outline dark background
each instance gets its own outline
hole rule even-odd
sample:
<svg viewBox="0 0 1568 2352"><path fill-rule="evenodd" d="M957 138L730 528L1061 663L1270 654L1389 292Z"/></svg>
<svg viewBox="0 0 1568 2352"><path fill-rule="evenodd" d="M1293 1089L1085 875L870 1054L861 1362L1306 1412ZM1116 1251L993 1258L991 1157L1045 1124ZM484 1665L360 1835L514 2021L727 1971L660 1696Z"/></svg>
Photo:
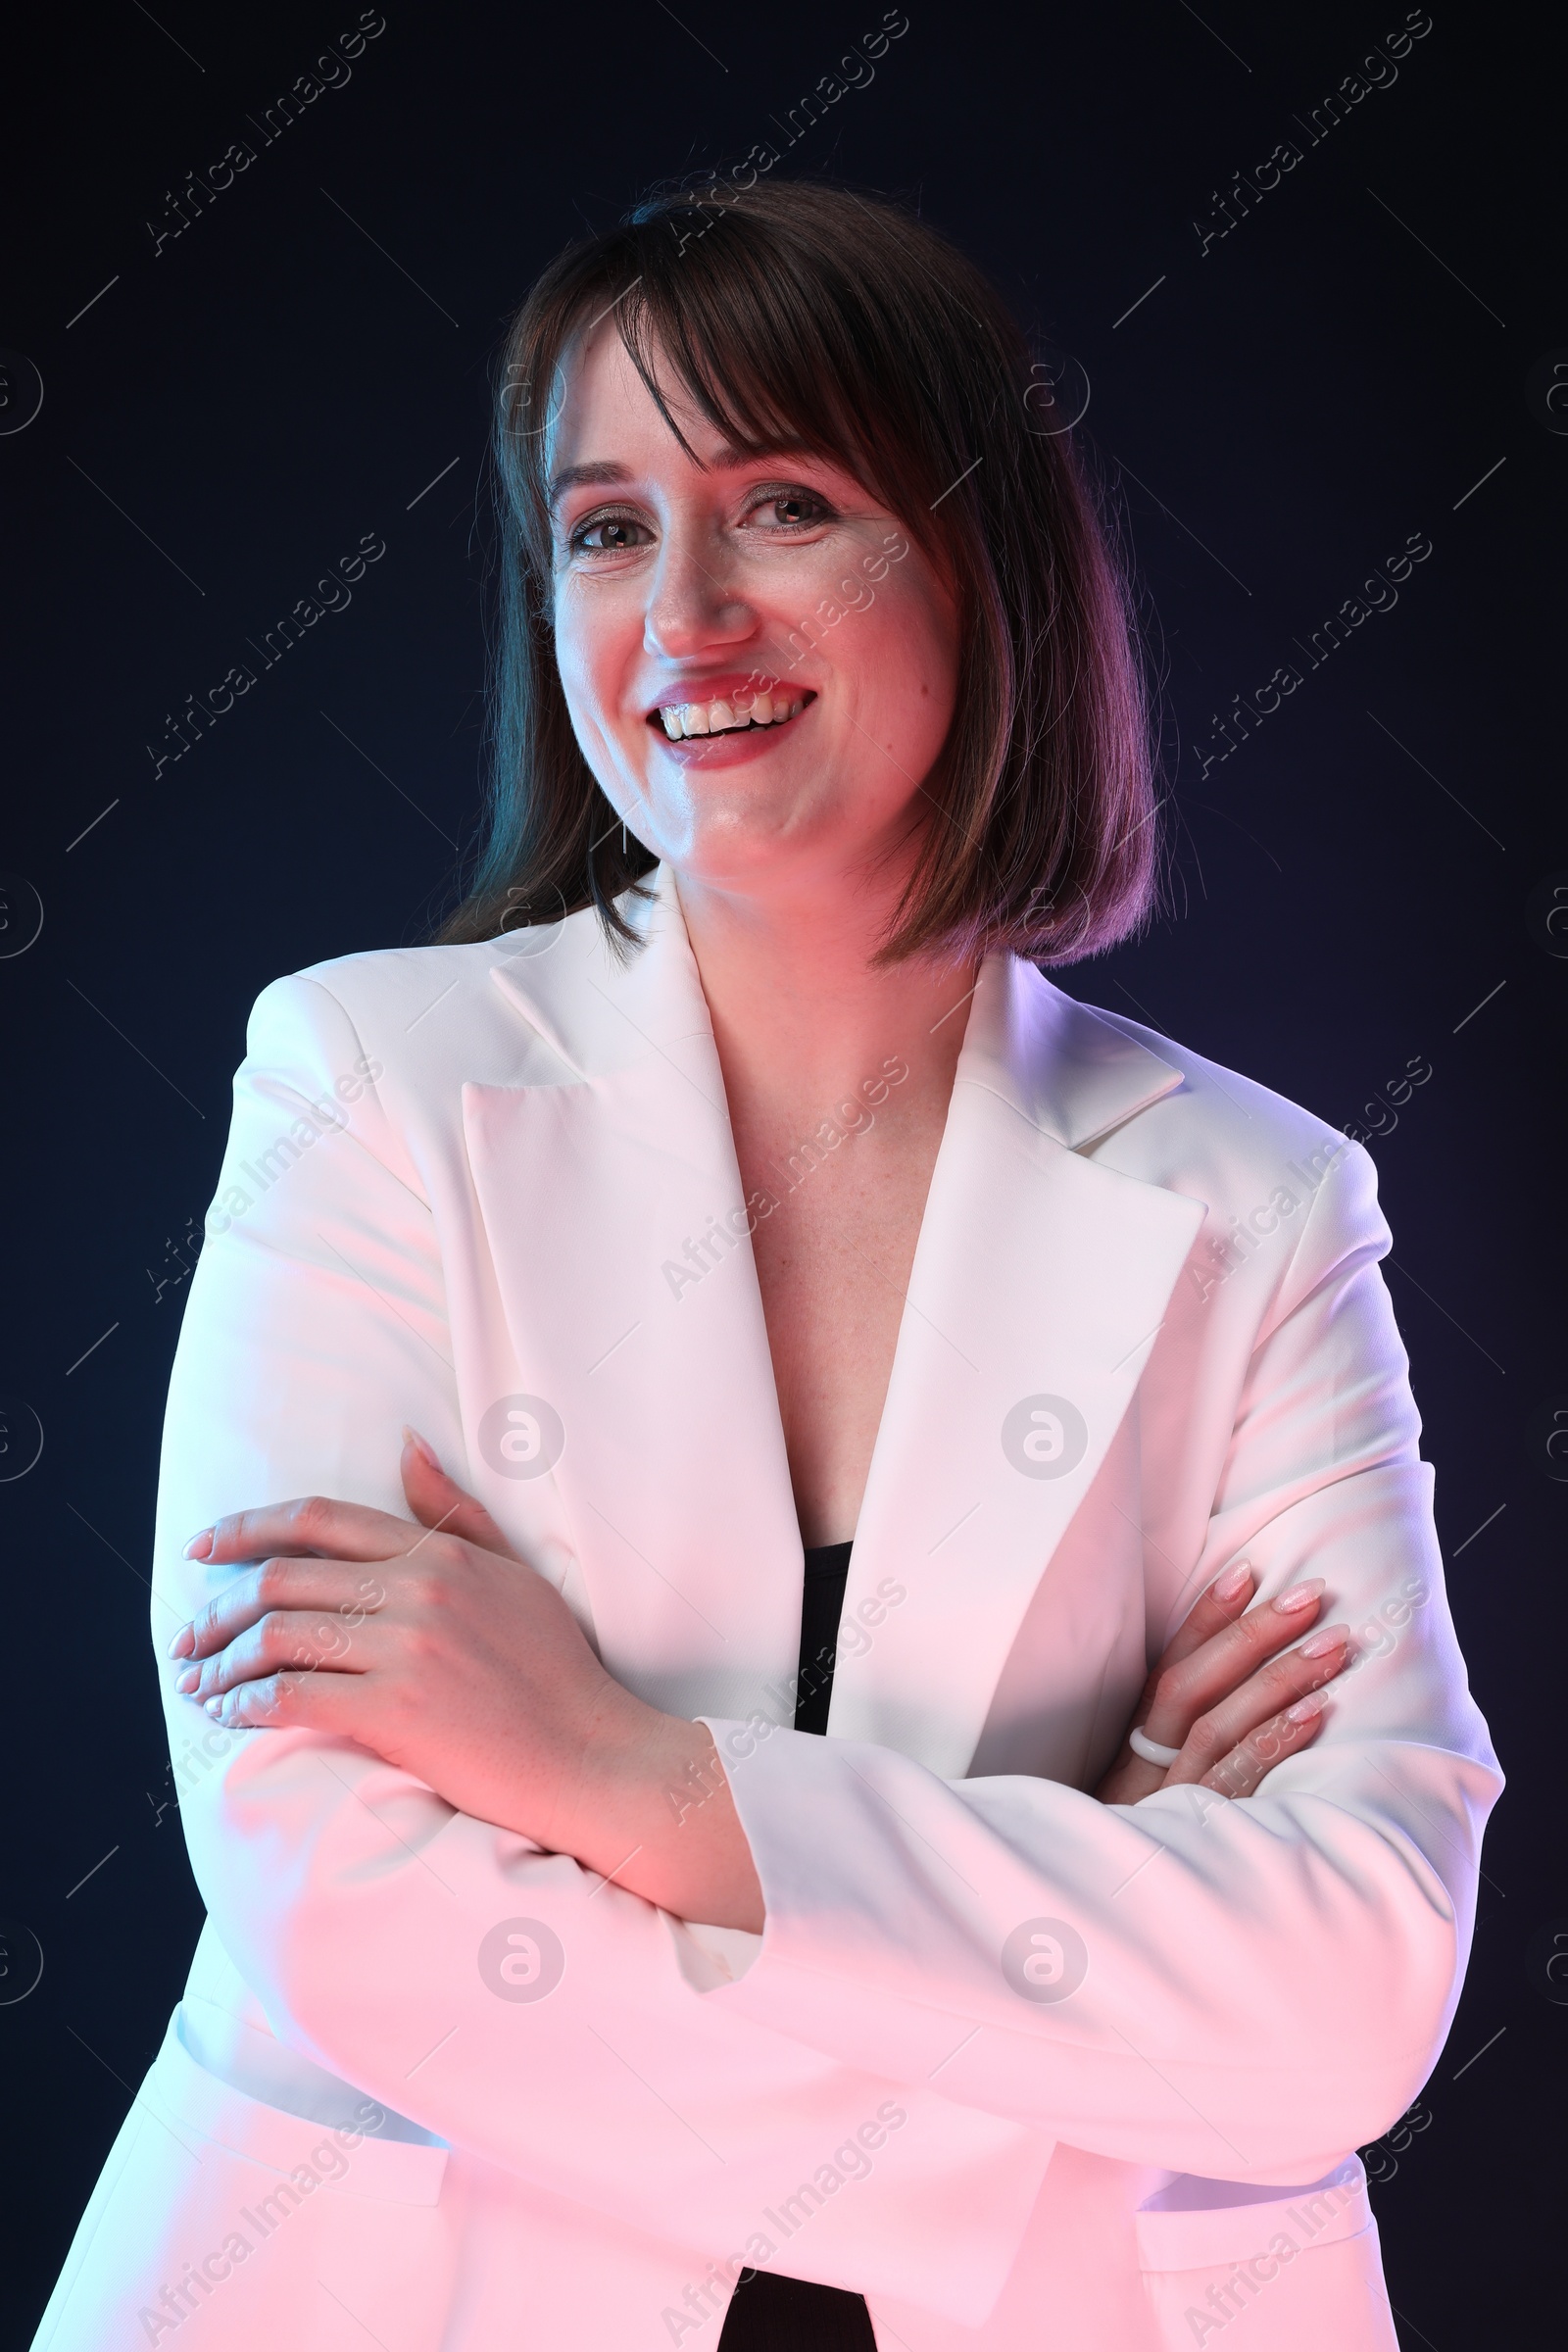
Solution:
<svg viewBox="0 0 1568 2352"><path fill-rule="evenodd" d="M393 0L347 81L267 145L251 122L358 19L354 7L233 12L129 1L36 23L10 54L0 474L15 614L0 994L9 1071L0 1506L10 1648L0 2039L7 2074L5 2342L25 2343L104 2156L177 1997L201 1915L172 1805L145 1602L161 1413L191 1250L215 1183L248 1005L267 980L320 958L418 939L441 909L477 814L488 533L479 490L491 362L504 319L545 259L662 176L741 160L882 16L877 0L742 13L704 1L553 11ZM992 270L1074 386L1140 582L1166 707L1170 910L1146 940L1064 975L1072 993L1138 1017L1374 1139L1459 1632L1512 1784L1490 1836L1475 1951L1453 2033L1414 2114L1368 2157L1404 2352L1521 2342L1533 2299L1549 2300L1567 1987L1547 1973L1550 1930L1568 1926L1553 1791L1560 1779L1564 1474L1546 1440L1568 1387L1560 1303L1561 1030L1568 926L1559 731L1545 694L1568 435L1542 389L1568 347L1556 213L1560 71L1541 15L1434 4L1433 27L1330 134L1309 145L1302 119L1406 18L1402 7L1109 5L1081 10L908 0L909 28L779 166L906 196ZM168 727L368 532L387 544L353 593L175 763ZM1417 532L1433 546L1387 610L1312 670L1297 646ZM1304 683L1231 758L1200 773L1214 714L1295 661ZM1291 138L1303 160L1204 254L1216 192ZM243 138L258 160L155 252L172 193ZM1432 1073L1401 1104L1385 1091L1414 1058Z"/></svg>

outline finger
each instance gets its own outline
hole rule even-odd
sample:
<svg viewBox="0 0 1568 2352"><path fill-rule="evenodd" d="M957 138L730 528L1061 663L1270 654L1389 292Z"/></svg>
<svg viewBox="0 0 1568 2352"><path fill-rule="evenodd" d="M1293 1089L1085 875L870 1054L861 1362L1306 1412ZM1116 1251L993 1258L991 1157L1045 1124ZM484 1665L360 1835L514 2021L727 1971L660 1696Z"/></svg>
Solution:
<svg viewBox="0 0 1568 2352"><path fill-rule="evenodd" d="M281 1672L238 1685L215 1699L207 1710L223 1729L313 1730L358 1739L368 1724L369 1687L364 1677Z"/></svg>
<svg viewBox="0 0 1568 2352"><path fill-rule="evenodd" d="M1321 1692L1306 1696L1257 1729L1205 1773L1199 1785L1233 1798L1251 1795L1274 1765L1304 1749L1320 1734L1325 1718L1326 1698Z"/></svg>
<svg viewBox="0 0 1568 2352"><path fill-rule="evenodd" d="M1335 1679L1345 1669L1350 1644L1350 1628L1343 1625L1323 1629L1298 1647L1269 1662L1237 1690L1195 1720L1168 1776L1173 1783L1197 1780L1238 1744L1298 1700L1305 1698Z"/></svg>
<svg viewBox="0 0 1568 2352"><path fill-rule="evenodd" d="M1159 1674L1152 1706L1143 1728L1152 1740L1177 1748L1183 1745L1193 1724L1203 1711L1236 1690L1267 1658L1300 1637L1312 1624L1320 1608L1325 1580L1316 1577L1298 1584L1269 1602L1250 1609L1186 1658Z"/></svg>
<svg viewBox="0 0 1568 2352"><path fill-rule="evenodd" d="M1133 1721L1144 1728L1153 1707L1161 1677L1236 1620L1251 1596L1256 1580L1249 1563L1241 1560L1225 1570L1201 1595L1151 1670L1136 1706ZM1129 1746L1124 1744L1120 1763L1136 1767L1138 1772L1152 1771Z"/></svg>
<svg viewBox="0 0 1568 2352"><path fill-rule="evenodd" d="M407 1551L424 1538L409 1521L371 1507L317 1494L227 1515L190 1539L182 1555L215 1564L255 1559L265 1554L316 1555L353 1560L383 1559Z"/></svg>
<svg viewBox="0 0 1568 2352"><path fill-rule="evenodd" d="M307 1674L318 1671L361 1673L369 1670L379 1645L380 1628L368 1623L351 1631L339 1616L318 1612L272 1609L210 1655L186 1665L175 1681L176 1692L203 1704L241 1684L287 1670Z"/></svg>
<svg viewBox="0 0 1568 2352"><path fill-rule="evenodd" d="M1164 1768L1150 1763L1125 1744L1120 1754L1093 1791L1096 1800L1103 1804L1132 1805L1162 1787L1166 1777Z"/></svg>
<svg viewBox="0 0 1568 2352"><path fill-rule="evenodd" d="M1253 1594L1256 1579L1249 1561L1242 1560L1227 1568L1203 1592L1166 1646L1155 1670L1156 1674L1184 1660L1215 1636L1223 1632L1240 1617Z"/></svg>
<svg viewBox="0 0 1568 2352"><path fill-rule="evenodd" d="M364 1563L347 1563L316 1557L298 1558L285 1556L266 1559L230 1583L170 1643L171 1656L200 1659L221 1649L271 1610L333 1612L349 1630L386 1603L387 1593L383 1580Z"/></svg>
<svg viewBox="0 0 1568 2352"><path fill-rule="evenodd" d="M520 1556L486 1508L446 1473L429 1443L406 1424L402 1432L404 1443L400 1466L405 1494L417 1520L427 1529L436 1529L519 1562Z"/></svg>

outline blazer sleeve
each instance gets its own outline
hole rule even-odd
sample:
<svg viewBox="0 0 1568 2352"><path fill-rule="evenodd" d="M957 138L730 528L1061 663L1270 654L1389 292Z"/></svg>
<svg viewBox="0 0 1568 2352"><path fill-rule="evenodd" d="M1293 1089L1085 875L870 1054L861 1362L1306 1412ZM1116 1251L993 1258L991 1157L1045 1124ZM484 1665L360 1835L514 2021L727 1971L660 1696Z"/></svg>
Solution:
<svg viewBox="0 0 1568 2352"><path fill-rule="evenodd" d="M866 2132L889 2152L813 2225L812 2253L894 2293L924 2258L901 2244L912 2221L935 2251L922 2286L939 2309L994 2293L1051 2153L1030 2128L922 2090L906 2094L863 2065L710 2004L701 1987L716 1981L682 1925L613 1883L445 1803L424 1785L349 1740L302 1730L223 1732L174 1690L170 1636L238 1571L181 1557L191 1534L236 1508L319 1493L407 1516L397 1466L403 1421L441 1439L463 1427L440 1254L426 1192L348 1014L318 981L298 976L271 984L255 1004L223 1168L188 1298L167 1404L155 1536L153 1629L188 1854L214 1929L279 2042L444 2140L679 2246L743 2249L764 2207ZM981 2184L972 2219L956 2221L970 2269L938 2260L955 2173Z"/></svg>
<svg viewBox="0 0 1568 2352"><path fill-rule="evenodd" d="M1482 1828L1502 1782L1465 1678L1446 1596L1406 1362L1377 1262L1389 1245L1369 1157L1354 1148L1324 1182L1251 1350L1199 1555L1178 1565L1190 1595L1237 1556L1250 1559L1264 1599L1310 1574L1327 1579L1323 1622L1348 1617L1357 1648L1317 1740L1239 1802L1194 1788L1163 1789L1130 1807L1104 1807L1077 1788L1018 1775L948 1781L887 1747L710 1720L763 1886L767 1922L745 1973L707 1998L907 2081L937 2080L948 2097L1030 2122L1084 2150L1204 2176L1310 2180L1386 2129L1425 2082L1448 2029L1469 1948Z"/></svg>

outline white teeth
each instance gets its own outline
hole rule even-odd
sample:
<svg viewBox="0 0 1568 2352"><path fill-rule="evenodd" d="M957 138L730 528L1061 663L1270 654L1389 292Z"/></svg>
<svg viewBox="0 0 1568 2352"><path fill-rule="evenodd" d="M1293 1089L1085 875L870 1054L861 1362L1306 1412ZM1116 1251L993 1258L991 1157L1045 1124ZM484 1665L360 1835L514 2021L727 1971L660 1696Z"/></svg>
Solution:
<svg viewBox="0 0 1568 2352"><path fill-rule="evenodd" d="M749 695L745 692L706 702L660 708L659 716L670 741L736 730L748 726L777 724L798 714L805 707L805 697L788 698L781 692L759 691Z"/></svg>

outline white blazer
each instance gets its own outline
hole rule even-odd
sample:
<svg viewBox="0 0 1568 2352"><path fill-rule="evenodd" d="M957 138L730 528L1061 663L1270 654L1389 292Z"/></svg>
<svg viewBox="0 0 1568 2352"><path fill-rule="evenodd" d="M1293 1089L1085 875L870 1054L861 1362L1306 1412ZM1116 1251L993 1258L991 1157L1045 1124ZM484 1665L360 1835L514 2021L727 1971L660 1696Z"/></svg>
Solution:
<svg viewBox="0 0 1568 2352"><path fill-rule="evenodd" d="M1469 1947L1479 1837L1501 1783L1447 1612L1406 1364L1376 1262L1389 1246L1367 1154L1290 1102L994 956L975 990L855 1543L826 1739L791 1730L803 1556L719 1061L677 899L662 873L640 950L619 961L591 914L485 944L352 955L270 985L255 1004L229 1144L171 1381L157 1522L154 1630L190 1860L209 1911L185 1995L108 2161L36 2340L41 2352L172 2343L238 2352L496 2352L503 2344L712 2352L743 2261L862 2291L886 2352L1168 2352L1200 2342L1358 2352L1395 2345L1357 2146L1384 2132L1423 2084L1446 2033ZM712 1725L766 1895L761 1936L683 1924L574 1862L472 1817L354 1743L302 1732L224 1734L172 1690L167 1640L229 1574L179 1556L191 1532L234 1508L318 1491L402 1513L399 1426L413 1423L571 1605L610 1671L649 1702ZM1245 1555L1267 1596L1313 1573L1361 1642L1318 1740L1241 1802L1179 1788L1116 1809L1092 1799L1150 1663L1207 1580Z"/></svg>

